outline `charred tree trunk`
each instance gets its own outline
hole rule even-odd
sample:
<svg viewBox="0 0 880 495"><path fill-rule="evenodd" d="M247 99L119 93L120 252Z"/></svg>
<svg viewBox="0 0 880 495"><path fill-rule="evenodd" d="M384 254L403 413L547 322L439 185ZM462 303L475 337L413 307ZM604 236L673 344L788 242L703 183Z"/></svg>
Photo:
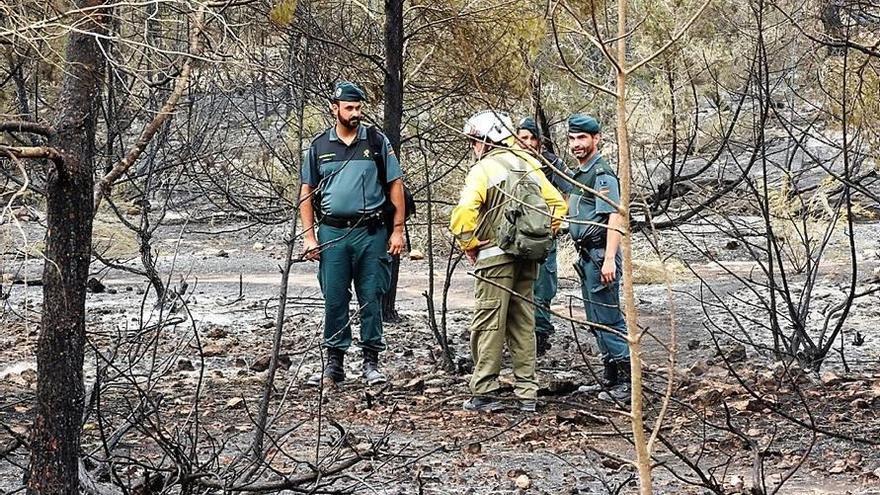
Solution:
<svg viewBox="0 0 880 495"><path fill-rule="evenodd" d="M400 156L401 133L404 91L403 82L403 44L404 40L403 25L404 0L385 0L385 57L386 67L384 83L384 103L383 130L390 142L396 154ZM399 256L395 256L392 261L391 282L388 292L384 296L382 304L383 312L384 321L398 321L399 317L396 310L396 294L398 282L400 260Z"/></svg>
<svg viewBox="0 0 880 495"><path fill-rule="evenodd" d="M44 295L42 319L37 351L37 374L36 411L31 436L31 454L27 488L27 494L78 494L78 464L84 396L83 369L85 334L85 289L91 255L93 204L93 167L98 94L103 64L96 38L92 33L100 31L106 21L105 12L86 9L102 6L104 0L76 0L76 8L89 11L88 18L79 22L80 30L71 33L67 42L64 78L58 105L59 112L55 127L57 134L50 142L60 154L63 162L49 172L47 187L47 243L43 277Z"/></svg>
<svg viewBox="0 0 880 495"><path fill-rule="evenodd" d="M841 17L841 4L840 0L826 0L821 8L820 18L822 23L825 34L829 37L831 42L839 42L845 38L844 31L844 26ZM829 56L839 56L843 55L845 51L845 47L841 46L829 46L827 47Z"/></svg>
<svg viewBox="0 0 880 495"><path fill-rule="evenodd" d="M536 71L532 74L531 83L532 98L534 103L534 117L542 136L542 146L551 153L556 153L555 147L552 138L550 126L542 102L542 83L540 73Z"/></svg>

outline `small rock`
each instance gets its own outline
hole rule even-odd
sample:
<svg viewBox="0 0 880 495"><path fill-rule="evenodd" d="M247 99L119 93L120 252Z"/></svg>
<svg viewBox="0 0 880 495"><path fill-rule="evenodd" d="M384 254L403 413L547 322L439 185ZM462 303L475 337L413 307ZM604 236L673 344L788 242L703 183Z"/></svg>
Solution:
<svg viewBox="0 0 880 495"><path fill-rule="evenodd" d="M39 218L31 212L26 206L20 206L22 207L14 208L12 211L13 216L20 221L27 222Z"/></svg>
<svg viewBox="0 0 880 495"><path fill-rule="evenodd" d="M831 371L826 371L821 374L820 381L825 386L832 387L838 385L843 381L841 377L835 373Z"/></svg>
<svg viewBox="0 0 880 495"><path fill-rule="evenodd" d="M551 379L547 387L539 390L539 395L565 395L575 391L578 389L578 385L574 381L563 379Z"/></svg>
<svg viewBox="0 0 880 495"><path fill-rule="evenodd" d="M744 480L740 476L736 475L732 475L728 480L728 484L732 487L734 491L742 491L744 484Z"/></svg>
<svg viewBox="0 0 880 495"><path fill-rule="evenodd" d="M695 398L704 406L713 405L720 403L723 397L721 391L715 388L707 388L697 393Z"/></svg>
<svg viewBox="0 0 880 495"><path fill-rule="evenodd" d="M834 474L838 474L842 473L846 471L846 461L838 458L828 470L829 473Z"/></svg>
<svg viewBox="0 0 880 495"><path fill-rule="evenodd" d="M209 331L205 333L205 337L213 339L225 338L229 334L226 330L220 327L213 327Z"/></svg>
<svg viewBox="0 0 880 495"><path fill-rule="evenodd" d="M36 384L37 378L37 374L36 370L32 369L27 369L22 371L20 375L21 381L31 389L31 386Z"/></svg>
<svg viewBox="0 0 880 495"><path fill-rule="evenodd" d="M269 319L271 320L267 320L260 324L260 327L264 329L270 329L275 327L275 320Z"/></svg>
<svg viewBox="0 0 880 495"><path fill-rule="evenodd" d="M179 359L177 363L177 371L195 371L194 365L192 363L189 359Z"/></svg>
<svg viewBox="0 0 880 495"><path fill-rule="evenodd" d="M107 289L107 293L110 294L117 294L118 292L118 290L116 288L112 287L108 288Z"/></svg>
<svg viewBox="0 0 880 495"><path fill-rule="evenodd" d="M608 469L613 470L617 470L621 468L624 464L620 461L609 457L603 457L600 462L602 466Z"/></svg>
<svg viewBox="0 0 880 495"><path fill-rule="evenodd" d="M101 293L105 292L106 288L103 283L96 278L92 277L87 281L86 288L90 293Z"/></svg>
<svg viewBox="0 0 880 495"><path fill-rule="evenodd" d="M251 371L261 372L265 371L269 368L271 360L271 355L265 355L254 362L250 367ZM289 354L280 354L278 357L278 365L280 368L289 369L292 363Z"/></svg>
<svg viewBox="0 0 880 495"><path fill-rule="evenodd" d="M405 384L402 387L403 390L420 390L424 389L425 385L425 380L419 377L417 377L410 380Z"/></svg>
<svg viewBox="0 0 880 495"><path fill-rule="evenodd" d="M482 447L481 443L477 442L472 442L467 445L465 449L467 453L474 455L480 454L482 449Z"/></svg>
<svg viewBox="0 0 880 495"><path fill-rule="evenodd" d="M727 357L727 362L733 363L745 361L747 356L745 347L741 344L737 343L733 345L728 347L722 351Z"/></svg>
<svg viewBox="0 0 880 495"><path fill-rule="evenodd" d="M531 487L531 482L530 478L526 475L522 474L515 479L515 484L519 489L525 490Z"/></svg>
<svg viewBox="0 0 880 495"><path fill-rule="evenodd" d="M260 251L265 250L266 246L262 243L258 242L252 246L252 249L255 251Z"/></svg>
<svg viewBox="0 0 880 495"><path fill-rule="evenodd" d="M442 378L433 378L426 381L425 382L425 386L430 387L442 387L446 385L448 383L446 379Z"/></svg>
<svg viewBox="0 0 880 495"><path fill-rule="evenodd" d="M688 370L687 373L692 376L700 376L704 374L708 371L708 367L706 364L705 360L698 360L694 362Z"/></svg>
<svg viewBox="0 0 880 495"><path fill-rule="evenodd" d="M739 242L735 240L730 240L724 245L725 249L730 250L735 250L739 248Z"/></svg>
<svg viewBox="0 0 880 495"><path fill-rule="evenodd" d="M425 258L425 254L420 250L416 249L412 249L409 253L409 259L415 261L422 260Z"/></svg>
<svg viewBox="0 0 880 495"><path fill-rule="evenodd" d="M687 343L687 349L690 350L696 350L700 349L701 345L701 341L698 339L690 339Z"/></svg>
<svg viewBox="0 0 880 495"><path fill-rule="evenodd" d="M203 347L202 352L203 357L214 357L221 356L226 354L226 350L222 346L211 344Z"/></svg>
<svg viewBox="0 0 880 495"><path fill-rule="evenodd" d="M244 403L243 399L239 397L235 397L226 402L226 408L229 409L237 409L243 407Z"/></svg>
<svg viewBox="0 0 880 495"><path fill-rule="evenodd" d="M129 292L133 291L133 287L129 286L126 286L125 291Z"/></svg>
<svg viewBox="0 0 880 495"><path fill-rule="evenodd" d="M766 372L758 373L757 380L760 385L764 387L770 387L777 383L778 377L771 371L764 371Z"/></svg>
<svg viewBox="0 0 880 495"><path fill-rule="evenodd" d="M846 460L847 464L851 467L855 467L859 466L862 462L863 458L861 452L855 451L848 455Z"/></svg>
<svg viewBox="0 0 880 495"><path fill-rule="evenodd" d="M224 258L228 258L229 254L225 250L221 249L215 253L216 258L217 257Z"/></svg>
<svg viewBox="0 0 880 495"><path fill-rule="evenodd" d="M245 368L248 366L247 365L246 361L242 358L236 358L233 363L235 367L241 368Z"/></svg>

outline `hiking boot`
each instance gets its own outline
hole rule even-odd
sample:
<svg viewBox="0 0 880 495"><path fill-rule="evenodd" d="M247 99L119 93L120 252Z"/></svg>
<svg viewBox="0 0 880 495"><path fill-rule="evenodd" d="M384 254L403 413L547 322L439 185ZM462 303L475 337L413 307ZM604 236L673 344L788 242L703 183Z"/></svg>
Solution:
<svg viewBox="0 0 880 495"><path fill-rule="evenodd" d="M552 345L549 341L550 335L546 333L536 333L536 356L540 357L545 355L552 347Z"/></svg>
<svg viewBox="0 0 880 495"><path fill-rule="evenodd" d="M615 363L613 365L617 370L617 383L598 395L598 399L609 402L620 402L627 403L631 396L630 363L628 360Z"/></svg>
<svg viewBox="0 0 880 495"><path fill-rule="evenodd" d="M603 360L603 375L597 382L591 385L585 385L578 388L578 392L590 394L603 391L618 385L618 368L612 363L606 360Z"/></svg>
<svg viewBox="0 0 880 495"><path fill-rule="evenodd" d="M537 403L536 399L519 399L519 409L524 412L536 412L537 407Z"/></svg>
<svg viewBox="0 0 880 495"><path fill-rule="evenodd" d="M482 412L486 412L490 413L498 411L505 407L492 396L474 396L464 402L463 407L464 411Z"/></svg>
<svg viewBox="0 0 880 495"><path fill-rule="evenodd" d="M319 387L323 382L326 384L337 384L345 380L344 369L344 350L332 348L326 348L326 363L323 370L317 372L310 376L306 384L313 387Z"/></svg>
<svg viewBox="0 0 880 495"><path fill-rule="evenodd" d="M385 375L380 372L378 368L378 351L365 349L363 351L362 377L368 386L371 386L386 383L387 379Z"/></svg>

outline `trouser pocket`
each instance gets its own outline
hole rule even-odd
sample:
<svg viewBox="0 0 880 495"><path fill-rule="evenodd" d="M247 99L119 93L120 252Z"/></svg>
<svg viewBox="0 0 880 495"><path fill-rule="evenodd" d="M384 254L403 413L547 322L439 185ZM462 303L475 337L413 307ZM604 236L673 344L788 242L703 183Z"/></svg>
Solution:
<svg viewBox="0 0 880 495"><path fill-rule="evenodd" d="M475 307L474 316L469 330L476 332L481 331L497 331L499 327L501 300L497 298L490 298L486 299L477 299Z"/></svg>

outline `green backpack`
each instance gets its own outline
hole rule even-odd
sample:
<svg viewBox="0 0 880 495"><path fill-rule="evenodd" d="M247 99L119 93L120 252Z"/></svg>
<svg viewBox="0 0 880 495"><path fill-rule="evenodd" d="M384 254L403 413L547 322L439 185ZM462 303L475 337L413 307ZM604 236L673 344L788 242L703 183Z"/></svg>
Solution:
<svg viewBox="0 0 880 495"><path fill-rule="evenodd" d="M509 170L509 174L503 186L502 212L496 232L496 244L505 252L519 259L532 260L543 262L550 253L554 241L551 226L551 211L541 192L541 186L535 176L537 172L531 170L518 159L504 160Z"/></svg>

